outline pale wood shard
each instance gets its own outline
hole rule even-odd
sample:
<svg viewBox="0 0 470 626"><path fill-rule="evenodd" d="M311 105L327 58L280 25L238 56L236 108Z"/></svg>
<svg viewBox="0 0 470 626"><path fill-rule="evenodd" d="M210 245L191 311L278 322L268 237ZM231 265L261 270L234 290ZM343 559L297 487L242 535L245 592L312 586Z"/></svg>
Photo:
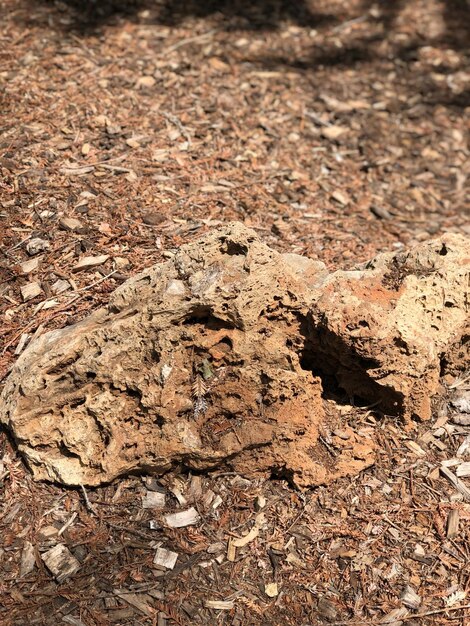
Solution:
<svg viewBox="0 0 470 626"><path fill-rule="evenodd" d="M195 508L193 507L186 510L172 514L165 515L164 520L166 525L172 528L177 528L184 527L197 524L201 519L199 514Z"/></svg>
<svg viewBox="0 0 470 626"><path fill-rule="evenodd" d="M150 509L152 508L161 509L165 507L165 494L161 492L153 491L148 490L142 497L142 507L145 509Z"/></svg>
<svg viewBox="0 0 470 626"><path fill-rule="evenodd" d="M174 567L178 558L178 553L174 552L161 547L157 548L153 563L158 566L168 569L172 570Z"/></svg>
<svg viewBox="0 0 470 626"><path fill-rule="evenodd" d="M39 258L37 257L33 257L33 258L20 264L19 268L22 275L26 275L33 272L37 269L38 269L39 263Z"/></svg>
<svg viewBox="0 0 470 626"><path fill-rule="evenodd" d="M88 269L102 265L111 257L108 255L99 255L97 256L92 256L82 257L76 265L72 269L72 271L76 272Z"/></svg>
<svg viewBox="0 0 470 626"><path fill-rule="evenodd" d="M215 610L226 610L228 611L233 609L234 607L234 601L207 600L204 603L205 607L208 608Z"/></svg>
<svg viewBox="0 0 470 626"><path fill-rule="evenodd" d="M62 293L63 293L71 288L71 286L68 280L63 279L59 279L53 283L51 287L51 290L53 294L58 295Z"/></svg>
<svg viewBox="0 0 470 626"><path fill-rule="evenodd" d="M456 473L457 477L466 477L470 476L470 461L468 462L464 462L459 465L456 469Z"/></svg>
<svg viewBox="0 0 470 626"><path fill-rule="evenodd" d="M470 503L470 489L452 472L447 468L441 465L440 471L444 476L463 496Z"/></svg>
<svg viewBox="0 0 470 626"><path fill-rule="evenodd" d="M43 291L40 282L31 282L21 287L20 289L23 301L26 302L40 295Z"/></svg>
<svg viewBox="0 0 470 626"><path fill-rule="evenodd" d="M421 598L411 586L407 585L402 593L401 598L402 603L407 607L415 610L418 609L422 602Z"/></svg>
<svg viewBox="0 0 470 626"><path fill-rule="evenodd" d="M230 562L234 562L236 557L236 547L233 542L233 538L228 539L227 554L227 560Z"/></svg>
<svg viewBox="0 0 470 626"><path fill-rule="evenodd" d="M149 617L153 618L156 612L154 608L152 607L143 599L149 596L142 594L137 594L123 590L115 589L114 593L127 603L135 608L143 614Z"/></svg>
<svg viewBox="0 0 470 626"><path fill-rule="evenodd" d="M55 577L58 583L62 583L63 582L77 572L81 566L80 562L76 559L64 544L58 544L40 556L47 567Z"/></svg>
<svg viewBox="0 0 470 626"><path fill-rule="evenodd" d="M273 582L274 583L269 583L265 585L265 593L268 597L272 598L277 597L279 592L277 583Z"/></svg>
<svg viewBox="0 0 470 626"><path fill-rule="evenodd" d="M246 546L258 537L260 529L264 525L265 521L265 517L264 513L259 513L256 517L254 526L246 535L242 537L237 539L233 539L231 542L234 547L239 548Z"/></svg>
<svg viewBox="0 0 470 626"><path fill-rule="evenodd" d="M448 515L447 522L446 534L448 539L454 539L458 536L459 532L459 526L460 514L459 510L456 508L450 510Z"/></svg>
<svg viewBox="0 0 470 626"><path fill-rule="evenodd" d="M35 563L35 550L33 544L27 540L24 541L21 557L20 572L20 579L28 574L34 569Z"/></svg>

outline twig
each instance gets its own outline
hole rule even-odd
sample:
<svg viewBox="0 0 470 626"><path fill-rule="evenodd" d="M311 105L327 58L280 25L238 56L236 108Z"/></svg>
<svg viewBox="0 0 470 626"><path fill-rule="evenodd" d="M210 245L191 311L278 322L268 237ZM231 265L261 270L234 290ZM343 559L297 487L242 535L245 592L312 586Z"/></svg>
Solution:
<svg viewBox="0 0 470 626"><path fill-rule="evenodd" d="M106 280L117 272L119 270L113 270L113 271L97 280L89 285L85 287L78 289L77 289L75 293L87 291L97 285Z"/></svg>
<svg viewBox="0 0 470 626"><path fill-rule="evenodd" d="M82 483L80 486L84 497L85 503L87 510L95 515L97 515L96 509L95 508L91 503L88 497L88 495Z"/></svg>
<svg viewBox="0 0 470 626"><path fill-rule="evenodd" d="M199 41L204 39L218 31L218 29L212 29L207 32L197 36L186 38L167 48L163 50L166 53L173 51L185 45Z"/></svg>
<svg viewBox="0 0 470 626"><path fill-rule="evenodd" d="M77 512L74 512L68 521L62 526L58 532L58 536L60 536L74 521L77 516Z"/></svg>

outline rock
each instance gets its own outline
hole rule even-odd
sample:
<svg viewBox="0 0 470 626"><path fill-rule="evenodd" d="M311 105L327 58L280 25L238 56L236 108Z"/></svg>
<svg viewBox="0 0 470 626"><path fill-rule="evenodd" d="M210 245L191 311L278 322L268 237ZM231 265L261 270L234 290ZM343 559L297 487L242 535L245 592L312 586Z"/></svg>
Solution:
<svg viewBox="0 0 470 626"><path fill-rule="evenodd" d="M469 318L468 308L470 263L468 239L460 235L448 234L436 240L425 242L408 251L382 254L354 271L337 271L327 278L312 308L312 327L310 351L315 351L325 373L334 375L340 386L350 394L368 399L371 403L379 402L383 411L403 417L409 427L412 419L428 420L431 416L431 399L438 393L441 368L454 362L455 366L465 369L470 361L469 349L464 344L464 336L468 336Z"/></svg>
<svg viewBox="0 0 470 626"><path fill-rule="evenodd" d="M373 463L375 446L366 429L356 432L331 398L331 392L339 386L349 393L374 403L384 411L402 415L409 424L412 417L429 418L430 398L438 392L440 365L450 366L463 358L461 343L467 321L465 299L468 295L467 240L454 234L421 245L407 253L384 254L356 270L329 274L321 262L294 255L282 255L263 244L254 231L234 222L211 232L198 241L182 246L169 261L153 267L126 282L112 294L109 304L75 325L35 337L13 367L0 399L0 420L8 426L36 479L46 479L72 485L97 485L134 471L162 473L180 464L198 471L220 466L248 476L272 474L285 477L300 487L329 483L339 477L354 474Z"/></svg>
<svg viewBox="0 0 470 626"><path fill-rule="evenodd" d="M29 255L33 256L50 248L50 243L46 240L39 238L32 238L26 245L26 250Z"/></svg>

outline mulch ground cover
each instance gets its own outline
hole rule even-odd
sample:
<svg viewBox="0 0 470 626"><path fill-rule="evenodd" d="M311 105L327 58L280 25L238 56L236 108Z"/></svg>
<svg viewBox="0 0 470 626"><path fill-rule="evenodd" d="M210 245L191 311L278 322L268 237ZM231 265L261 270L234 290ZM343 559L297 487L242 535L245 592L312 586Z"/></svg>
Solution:
<svg viewBox="0 0 470 626"><path fill-rule="evenodd" d="M469 233L470 5L464 0L358 1L181 1L103 2L4 0L0 6L0 374L2 381L33 336L77 321L106 302L110 291L144 268L171 257L178 246L227 221L239 220L255 229L273 248L320 258L331 268L349 268L381 251L398 249L449 232ZM400 421L344 399L344 411L356 417L358 427L372 429L380 448L376 465L353 479L301 494L283 480L253 479L215 472L198 476L180 467L163 477L134 476L98 489L75 490L33 482L7 433L1 434L0 621L4 625L69 624L77 626L205 624L313 626L319 624L469 625L470 621L470 506L463 487L468 467L460 472L460 490L440 468L458 468L470 458L470 426L454 425L444 395L469 384L467 379L446 377L433 420L406 434ZM167 523L167 515L190 510L179 528Z"/></svg>

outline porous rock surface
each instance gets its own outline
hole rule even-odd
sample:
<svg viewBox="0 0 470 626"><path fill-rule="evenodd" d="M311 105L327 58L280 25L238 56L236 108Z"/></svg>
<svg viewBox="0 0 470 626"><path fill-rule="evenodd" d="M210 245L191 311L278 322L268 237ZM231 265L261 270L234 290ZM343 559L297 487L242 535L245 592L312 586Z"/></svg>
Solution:
<svg viewBox="0 0 470 626"><path fill-rule="evenodd" d="M299 486L325 484L343 475L354 474L373 463L375 446L371 439L371 429L353 427L336 402L342 395L367 399L409 421L415 416L426 420L430 414L430 398L439 391L439 375L443 365L459 367L469 357L464 344L468 326L468 242L456 234L423 244L408 253L384 254L354 271L329 273L321 262L290 254L281 254L268 248L253 231L235 222L214 231L198 241L183 246L170 261L153 267L125 283L113 293L107 307L100 309L78 324L40 336L22 353L9 377L0 400L0 419L8 426L36 478L71 484L97 485L133 471L163 472L179 464L198 470L224 466L247 475L258 473L285 476Z"/></svg>

